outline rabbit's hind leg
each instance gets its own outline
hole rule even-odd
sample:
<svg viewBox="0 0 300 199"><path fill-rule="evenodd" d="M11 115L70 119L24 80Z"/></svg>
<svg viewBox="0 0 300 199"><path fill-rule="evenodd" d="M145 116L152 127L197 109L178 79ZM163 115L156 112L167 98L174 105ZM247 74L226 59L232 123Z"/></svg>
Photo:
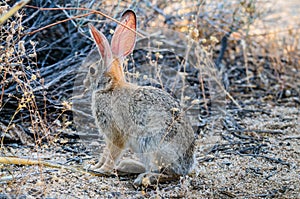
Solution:
<svg viewBox="0 0 300 199"><path fill-rule="evenodd" d="M144 164L141 163L141 162L131 159L125 159L121 161L116 168L118 175L123 175L136 174L140 174L146 172Z"/></svg>

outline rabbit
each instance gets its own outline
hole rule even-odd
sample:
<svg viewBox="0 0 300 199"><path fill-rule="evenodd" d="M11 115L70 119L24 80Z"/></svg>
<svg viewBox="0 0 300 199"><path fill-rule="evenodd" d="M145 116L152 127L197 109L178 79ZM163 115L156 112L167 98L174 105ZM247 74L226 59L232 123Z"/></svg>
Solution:
<svg viewBox="0 0 300 199"><path fill-rule="evenodd" d="M180 106L180 103L164 90L149 86L140 86L127 82L125 76L123 69L123 63L126 56L133 52L136 40L136 17L135 12L131 10L127 10L122 14L120 22L126 26L118 25L112 38L110 46L104 34L97 30L93 25L89 24L90 33L102 58L102 64L98 63L89 64L89 70L84 84L93 90L92 99L92 112L100 132L104 134L106 146L101 158L97 164L90 169L103 173L108 174L112 173L114 169L126 171L140 174L135 181L135 184L141 185L143 179L148 176L153 176L163 174L170 176L176 176L187 175L192 170L194 163L195 136L192 127L185 117L184 112ZM140 161L128 160L119 163L119 159L128 148L140 158Z"/></svg>

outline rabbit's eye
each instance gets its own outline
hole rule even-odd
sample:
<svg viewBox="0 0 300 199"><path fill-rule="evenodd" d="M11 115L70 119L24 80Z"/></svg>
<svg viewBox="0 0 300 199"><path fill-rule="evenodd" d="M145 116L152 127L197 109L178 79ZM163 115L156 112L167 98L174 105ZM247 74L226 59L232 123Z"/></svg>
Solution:
<svg viewBox="0 0 300 199"><path fill-rule="evenodd" d="M94 67L90 67L90 74L94 75L96 72L95 68Z"/></svg>

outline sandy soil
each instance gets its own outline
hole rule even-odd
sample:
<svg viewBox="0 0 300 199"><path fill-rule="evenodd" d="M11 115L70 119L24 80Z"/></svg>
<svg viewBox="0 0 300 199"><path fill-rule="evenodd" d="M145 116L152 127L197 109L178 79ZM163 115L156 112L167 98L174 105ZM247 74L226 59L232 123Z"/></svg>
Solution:
<svg viewBox="0 0 300 199"><path fill-rule="evenodd" d="M183 177L180 181L176 181L145 188L137 188L133 186L134 177L98 177L65 170L49 168L41 166L20 167L16 166L2 166L2 176L11 176L10 171L14 171L12 179L8 185L2 178L0 198L5 198L9 196L32 198L38 197L51 198L141 198L145 197L202 198L269 198L273 197L284 198L300 198L300 140L299 133L300 127L299 123L300 114L299 107L293 106L278 106L265 103L260 107L250 106L246 108L246 114L232 114L215 118L210 122L205 131L200 134L197 144L196 158L198 162L194 173L189 176ZM65 165L82 166L95 160L84 148L80 143L65 139L66 140L58 140L56 144L50 148L46 145L39 150L40 158L47 159L57 163L64 163ZM13 147L7 147L7 153L18 154L24 157L31 153L33 158L37 156L34 147L22 147L18 149ZM221 123L225 121L229 124L232 120L233 116L246 130L242 132L227 132ZM56 151L51 148L56 146Z"/></svg>

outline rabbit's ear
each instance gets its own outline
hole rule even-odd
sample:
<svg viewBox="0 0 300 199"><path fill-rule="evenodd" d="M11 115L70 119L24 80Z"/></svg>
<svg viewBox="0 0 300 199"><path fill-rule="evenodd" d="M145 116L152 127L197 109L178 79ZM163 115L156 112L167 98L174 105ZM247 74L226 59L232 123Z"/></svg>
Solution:
<svg viewBox="0 0 300 199"><path fill-rule="evenodd" d="M110 47L109 44L109 43L104 34L97 30L93 25L89 24L90 33L92 36L97 46L99 52L102 57L103 61L104 59L104 63L106 66L111 62L113 55L112 57L112 52Z"/></svg>
<svg viewBox="0 0 300 199"><path fill-rule="evenodd" d="M131 30L122 25L118 25L112 38L111 45L112 52L114 56L120 57L124 57L131 53L133 50L135 45L136 39L136 33L134 32L136 29L136 17L135 12L131 10L126 10L123 14L120 22L134 30L134 31Z"/></svg>

